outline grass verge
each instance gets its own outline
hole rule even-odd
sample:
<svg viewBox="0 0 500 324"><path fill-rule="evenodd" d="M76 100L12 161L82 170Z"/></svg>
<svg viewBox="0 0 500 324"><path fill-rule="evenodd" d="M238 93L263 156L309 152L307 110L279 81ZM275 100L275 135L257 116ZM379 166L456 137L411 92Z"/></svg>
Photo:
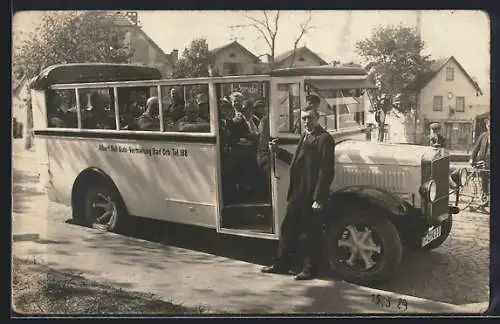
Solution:
<svg viewBox="0 0 500 324"><path fill-rule="evenodd" d="M86 279L80 276L65 273L52 269L47 266L31 261L15 258L13 264L13 271L12 294L14 311L21 314L121 314L147 315L152 314L158 315L162 314L173 315L194 314L199 315L208 311L205 307L189 308L160 300L149 294L123 291L124 290L100 284Z"/></svg>

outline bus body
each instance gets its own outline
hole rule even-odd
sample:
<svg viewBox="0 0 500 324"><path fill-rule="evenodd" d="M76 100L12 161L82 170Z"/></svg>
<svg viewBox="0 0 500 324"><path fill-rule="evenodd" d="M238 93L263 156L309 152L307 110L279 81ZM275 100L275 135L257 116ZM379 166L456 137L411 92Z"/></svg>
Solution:
<svg viewBox="0 0 500 324"><path fill-rule="evenodd" d="M256 75L178 79L161 79L158 72L149 67L111 64L75 64L50 67L31 83L37 152L40 160L40 174L51 200L72 206L74 219L82 223L104 223L107 230L117 230L124 217L130 215L211 228L221 233L277 240L280 234L280 225L285 215L289 165L271 154L268 173L255 166L256 144L243 138L229 146L223 119L233 108L228 99L231 93L238 92L262 108L255 124L265 116L269 121L269 140L278 139L279 147L293 154L302 132L297 119L309 93L320 97L320 122L336 139L335 177L330 203L326 210L325 257L332 268L351 281L368 282L387 280L400 262L403 242L422 250L438 247L449 235L453 207L449 206L448 190L449 156L445 151L421 146L365 142L364 110L368 102L366 89L374 88L363 69L339 67L305 67L276 70L266 75ZM371 246L361 255L354 245L355 237L365 235ZM150 118L144 107L152 96L158 99L158 113ZM361 221L364 225L355 230L350 223ZM149 121L148 128L138 128L141 120ZM172 116L183 109L185 114L176 119ZM195 104L197 113L190 112Z"/></svg>

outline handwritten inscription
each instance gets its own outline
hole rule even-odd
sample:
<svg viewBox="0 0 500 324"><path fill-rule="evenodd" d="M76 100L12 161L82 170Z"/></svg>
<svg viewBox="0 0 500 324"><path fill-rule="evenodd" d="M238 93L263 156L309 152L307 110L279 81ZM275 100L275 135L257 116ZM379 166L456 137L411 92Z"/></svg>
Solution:
<svg viewBox="0 0 500 324"><path fill-rule="evenodd" d="M393 308L397 309L401 311L407 311L408 309L408 303L406 299L402 298L391 298L390 296L386 296L378 294L372 294L372 303L380 307L385 308Z"/></svg>
<svg viewBox="0 0 500 324"><path fill-rule="evenodd" d="M171 148L147 147L135 147L131 145L104 144L99 144L98 148L100 152L101 151L106 152L119 153L138 154L150 156L181 157L187 157L188 153L187 149Z"/></svg>

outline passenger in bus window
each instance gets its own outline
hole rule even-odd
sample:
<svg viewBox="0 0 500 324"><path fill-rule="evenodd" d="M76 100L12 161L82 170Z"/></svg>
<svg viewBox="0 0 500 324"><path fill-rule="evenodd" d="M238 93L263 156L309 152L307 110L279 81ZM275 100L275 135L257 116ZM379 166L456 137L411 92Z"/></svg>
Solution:
<svg viewBox="0 0 500 324"><path fill-rule="evenodd" d="M257 121L258 119L257 126L260 122L260 121L267 113L266 101L265 98L260 98L256 100L254 104L254 115L256 118Z"/></svg>
<svg viewBox="0 0 500 324"><path fill-rule="evenodd" d="M183 98L179 92L179 88L173 87L170 91L170 98L171 102L169 106L168 113L167 113L169 118L176 124L178 120L184 116L184 107L185 103Z"/></svg>
<svg viewBox="0 0 500 324"><path fill-rule="evenodd" d="M184 108L185 112L185 116L178 120L178 130L182 132L210 132L210 127L209 122L199 117L199 108L197 104L193 102L188 102Z"/></svg>
<svg viewBox="0 0 500 324"><path fill-rule="evenodd" d="M198 111L199 117L206 121L210 121L209 107L208 96L203 93L199 93L196 97L196 102L198 106Z"/></svg>
<svg viewBox="0 0 500 324"><path fill-rule="evenodd" d="M48 117L49 127L64 128L77 128L77 122L76 107L73 106L73 102L75 101L68 92L54 92L53 94L54 112L49 112Z"/></svg>
<svg viewBox="0 0 500 324"><path fill-rule="evenodd" d="M138 118L136 123L139 130L155 131L159 131L160 127L159 116L159 106L157 97L152 97L147 100L146 107L146 111Z"/></svg>

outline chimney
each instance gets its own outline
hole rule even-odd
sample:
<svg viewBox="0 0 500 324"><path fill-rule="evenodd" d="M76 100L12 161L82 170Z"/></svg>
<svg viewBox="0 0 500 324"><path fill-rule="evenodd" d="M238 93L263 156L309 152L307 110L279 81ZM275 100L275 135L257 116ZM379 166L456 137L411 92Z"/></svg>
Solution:
<svg viewBox="0 0 500 324"><path fill-rule="evenodd" d="M178 60L178 52L180 52L176 49L173 49L170 54L171 59L172 63L172 64L176 64Z"/></svg>
<svg viewBox="0 0 500 324"><path fill-rule="evenodd" d="M138 13L133 11L128 11L127 13L126 11L126 16L130 19L135 26L139 25L138 24Z"/></svg>

